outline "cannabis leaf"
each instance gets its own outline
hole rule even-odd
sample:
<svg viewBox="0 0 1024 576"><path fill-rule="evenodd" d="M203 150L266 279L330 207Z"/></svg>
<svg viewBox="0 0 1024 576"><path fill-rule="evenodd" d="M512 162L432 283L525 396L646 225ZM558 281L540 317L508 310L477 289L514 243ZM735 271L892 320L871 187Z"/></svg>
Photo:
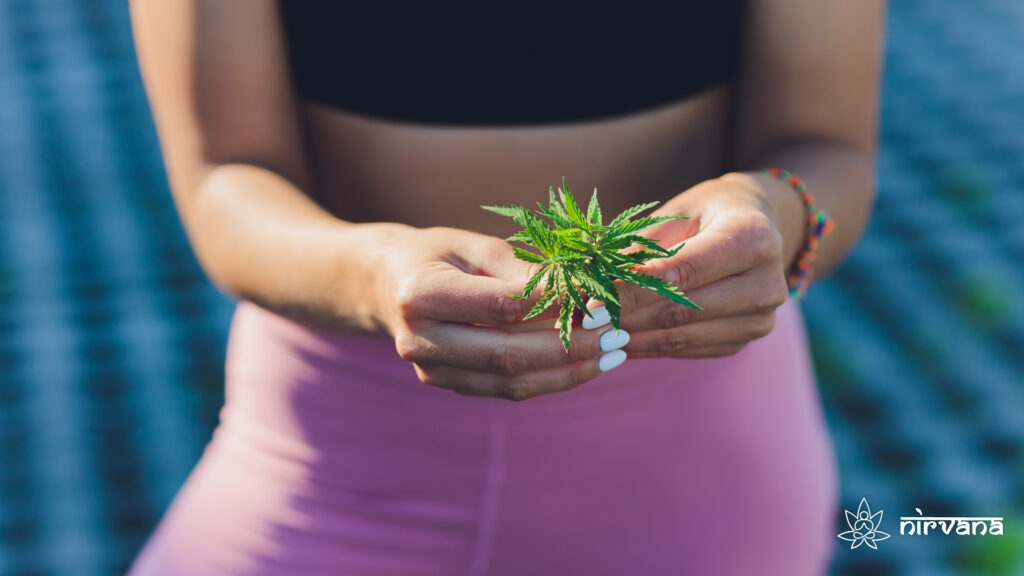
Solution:
<svg viewBox="0 0 1024 576"><path fill-rule="evenodd" d="M621 306L615 280L631 283L653 291L669 300L702 310L677 288L664 280L636 271L635 267L653 259L674 256L685 243L671 249L662 248L654 239L638 235L643 231L671 220L689 218L681 216L650 216L633 219L659 202L644 203L625 210L607 225L603 224L596 188L584 212L572 194L564 176L561 190L549 189L549 205L538 203L539 211L535 213L519 206L481 206L486 210L511 218L524 229L506 240L525 244L537 252L518 247L512 248L516 258L539 265L539 269L528 279L521 295L509 294L514 298L526 301L543 282L540 299L523 319L527 320L542 313L557 302L560 307L559 320L561 342L568 351L573 311L578 307L588 316L592 316L585 305L585 296L591 296L605 303L614 328L619 328ZM638 251L622 252L635 245L642 247Z"/></svg>

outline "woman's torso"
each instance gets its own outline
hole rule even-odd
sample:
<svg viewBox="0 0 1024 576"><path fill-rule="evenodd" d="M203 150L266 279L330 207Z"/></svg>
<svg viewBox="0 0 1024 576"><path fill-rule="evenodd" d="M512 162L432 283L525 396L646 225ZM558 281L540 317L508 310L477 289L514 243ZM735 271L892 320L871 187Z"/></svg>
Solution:
<svg viewBox="0 0 1024 576"><path fill-rule="evenodd" d="M828 557L835 496L835 469L817 395L799 308L792 300L779 309L775 330L732 357L706 360L636 359L580 388L522 403L467 397L423 385L387 339L350 339L321 334L244 302L236 312L229 344L226 405L213 441L133 569L132 575L223 574L427 574L820 573ZM607 213L650 199L665 199L728 168L731 79L718 79L674 99L600 119L494 126L447 125L374 117L310 97L302 100L317 200L335 214L348 220L455 226L502 236L510 232L507 223L478 209L481 204L534 204L563 176L584 194L597 185ZM628 56L657 58L667 74L687 74L703 55L687 53ZM318 58L319 73L367 82L365 75L346 75L346 58ZM773 518L772 531L748 519ZM573 85L585 98L587 85Z"/></svg>
<svg viewBox="0 0 1024 576"><path fill-rule="evenodd" d="M367 20L384 15L335 4L297 1L280 5L306 130L316 200L334 214L349 221L396 221L418 226L452 226L502 236L512 225L479 209L480 204L534 204L565 176L571 186L588 196L595 186L609 214L641 201L664 200L728 169L730 119L740 33L741 2L705 3L711 6L650 10L647 14L593 11L585 18L567 8L490 19L450 8L451 13L406 14L390 5L390 24Z"/></svg>

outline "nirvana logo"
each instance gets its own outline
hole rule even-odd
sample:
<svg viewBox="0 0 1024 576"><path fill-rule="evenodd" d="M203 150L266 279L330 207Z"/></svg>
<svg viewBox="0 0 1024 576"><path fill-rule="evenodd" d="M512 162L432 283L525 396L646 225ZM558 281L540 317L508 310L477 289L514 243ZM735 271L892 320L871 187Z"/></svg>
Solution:
<svg viewBox="0 0 1024 576"><path fill-rule="evenodd" d="M915 508L918 516L900 516L899 534L911 536L941 533L947 535L967 536L972 535L1003 535L1003 517L936 517L924 516L920 508ZM863 545L874 549L878 548L877 542L890 538L890 534L880 529L883 515L883 511L872 512L866 498L862 498L856 512L845 510L845 518L849 529L838 534L839 539L850 542L850 548L854 549Z"/></svg>

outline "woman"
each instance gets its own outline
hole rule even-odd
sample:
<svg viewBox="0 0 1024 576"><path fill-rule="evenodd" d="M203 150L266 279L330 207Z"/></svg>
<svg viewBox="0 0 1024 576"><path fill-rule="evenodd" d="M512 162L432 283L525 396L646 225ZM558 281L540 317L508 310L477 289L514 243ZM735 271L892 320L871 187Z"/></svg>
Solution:
<svg viewBox="0 0 1024 576"><path fill-rule="evenodd" d="M138 53L180 215L202 265L212 280L239 300L228 349L226 403L214 438L132 569L131 575L426 574L821 574L834 541L835 465L818 399L799 307L787 294L786 279L808 233L800 194L757 168L776 165L802 177L836 226L817 253L818 278L837 266L864 229L872 204L882 3L787 0L676 4L680 14L585 11L549 6L540 14L499 13L468 7L415 6L356 8L293 0L199 0L168 2L134 0L132 10ZM598 309L564 351L550 322L522 324L531 302L512 300L531 271L503 240L515 227L479 205L534 205L563 175L582 189L597 185L606 215L647 200L666 200L656 214L690 216L650 232L665 247L687 240L681 252L646 269L678 285L703 311L697 311L631 287L622 287L622 333L611 330Z"/></svg>

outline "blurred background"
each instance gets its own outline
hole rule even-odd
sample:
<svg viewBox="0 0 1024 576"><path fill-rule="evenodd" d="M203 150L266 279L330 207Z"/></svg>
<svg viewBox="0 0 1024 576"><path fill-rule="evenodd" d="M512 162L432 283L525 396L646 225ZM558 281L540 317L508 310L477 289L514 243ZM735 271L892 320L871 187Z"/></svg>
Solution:
<svg viewBox="0 0 1024 576"><path fill-rule="evenodd" d="M121 575L210 439L221 402L226 332L233 304L207 282L190 250L173 207L134 55L125 0L0 0L0 574L15 576ZM898 518L920 508L928 515L1006 516L1004 537L894 536L873 550L836 541L836 575L1024 575L1024 69L1024 3L1019 0L926 1L890 0L887 28L878 200L873 221L860 245L836 274L811 289L804 303L825 407L840 460L843 508L855 509L862 496L885 513L881 529L898 535Z"/></svg>

